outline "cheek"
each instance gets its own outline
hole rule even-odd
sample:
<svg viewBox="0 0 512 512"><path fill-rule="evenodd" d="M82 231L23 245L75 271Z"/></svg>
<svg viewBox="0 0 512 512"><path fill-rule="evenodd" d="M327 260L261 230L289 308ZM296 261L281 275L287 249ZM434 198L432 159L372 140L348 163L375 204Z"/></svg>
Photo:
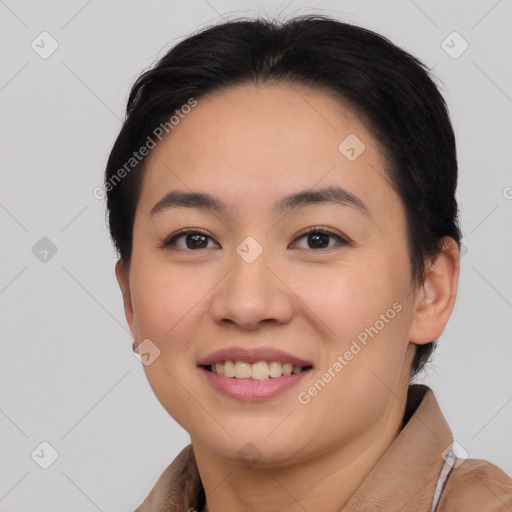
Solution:
<svg viewBox="0 0 512 512"><path fill-rule="evenodd" d="M178 272L167 265L161 267L154 262L145 269L139 268L134 273L136 280L142 286L135 286L137 291L134 302L137 325L141 339L149 339L158 347L159 353L152 363L143 367L148 381L156 397L172 417L185 429L193 428L195 418L201 418L201 411L190 397L199 395L194 389L194 379L192 375L194 345L189 342L196 337L195 332L202 316L201 310L205 296L213 285L208 283L207 275L203 272L196 272L192 270Z"/></svg>
<svg viewBox="0 0 512 512"><path fill-rule="evenodd" d="M353 421L359 424L376 421L389 399L389 389L396 389L402 371L403 359L408 343L408 324L411 316L407 293L407 272L399 277L390 261L363 265L360 260L356 266L332 269L331 275L317 275L302 280L298 294L315 314L315 326L327 326L322 343L325 351L322 358L320 374L329 373L326 377L330 383L326 386L316 386L323 389L311 406L324 429L329 425L336 429L337 422L330 418L326 404L334 404L341 409L358 413L342 420L348 424Z"/></svg>
<svg viewBox="0 0 512 512"><path fill-rule="evenodd" d="M372 262L359 260L357 264L333 269L321 275L317 273L301 280L297 295L303 299L308 309L316 314L315 325L324 332L324 352L321 363L323 368L329 368L342 356L343 378L337 380L338 384L373 387L376 373L384 382L393 383L400 374L404 355L408 342L408 325L410 321L409 300L407 295L408 283L408 273L397 271L396 265L400 265L401 258L391 258Z"/></svg>
<svg viewBox="0 0 512 512"><path fill-rule="evenodd" d="M205 272L196 272L190 269L186 271L173 268L169 265L163 265L153 262L153 264L135 270L136 280L134 284L135 291L134 308L138 328L141 337L151 339L163 352L171 348L175 352L187 347L183 335L178 335L201 308L201 301L211 287Z"/></svg>
<svg viewBox="0 0 512 512"><path fill-rule="evenodd" d="M300 279L294 289L303 302L324 322L329 333L329 338L343 344L347 339L355 337L363 329L379 320L380 315L392 308L393 304L402 300L404 286L401 280L394 278L394 273L384 264L377 265L361 264L360 260L357 264L336 268L327 269L320 272L310 272ZM389 316L396 316L392 310Z"/></svg>

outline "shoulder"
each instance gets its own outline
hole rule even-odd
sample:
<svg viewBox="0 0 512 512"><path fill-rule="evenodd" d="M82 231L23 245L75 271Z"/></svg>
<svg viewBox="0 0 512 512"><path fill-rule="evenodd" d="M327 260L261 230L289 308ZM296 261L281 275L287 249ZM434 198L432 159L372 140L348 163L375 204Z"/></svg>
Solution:
<svg viewBox="0 0 512 512"><path fill-rule="evenodd" d="M163 472L149 494L134 512L178 511L185 511L195 508L198 502L201 498L202 486L197 468L193 448L190 443L178 455L172 462Z"/></svg>
<svg viewBox="0 0 512 512"><path fill-rule="evenodd" d="M447 481L439 503L438 512L472 511L487 512L498 512L512 510L512 479L498 467L488 461L476 459L466 459L462 463L457 459L459 465L453 469Z"/></svg>

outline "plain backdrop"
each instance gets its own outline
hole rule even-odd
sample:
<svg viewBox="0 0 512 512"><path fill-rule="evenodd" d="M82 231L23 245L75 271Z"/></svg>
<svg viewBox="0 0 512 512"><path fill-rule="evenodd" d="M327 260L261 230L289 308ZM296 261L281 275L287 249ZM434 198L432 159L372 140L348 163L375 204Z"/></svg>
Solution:
<svg viewBox="0 0 512 512"><path fill-rule="evenodd" d="M458 194L464 240L458 301L431 367L420 379L432 387L457 442L474 458L486 458L512 475L512 390L511 381L512 331L511 240L512 178L510 171L512 112L512 2L506 1L301 1L266 2L211 0L137 2L116 0L32 1L0 0L1 74L0 78L1 152L0 222L2 231L0 288L1 326L0 388L0 508L3 512L76 510L135 510L162 472L190 439L161 406L148 384L140 362L134 357L114 271L115 255L106 229L104 203L93 196L93 190L101 184L106 160L120 128L129 89L138 75L184 37L210 24L243 16L289 17L309 13L322 13L377 31L425 62L439 77L457 136L460 176Z"/></svg>

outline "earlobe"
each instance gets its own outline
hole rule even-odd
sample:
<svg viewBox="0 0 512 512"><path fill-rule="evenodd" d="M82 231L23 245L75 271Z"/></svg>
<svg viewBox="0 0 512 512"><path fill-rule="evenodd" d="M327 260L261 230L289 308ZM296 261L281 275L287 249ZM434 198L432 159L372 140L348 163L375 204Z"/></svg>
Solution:
<svg viewBox="0 0 512 512"><path fill-rule="evenodd" d="M413 320L409 335L410 342L420 345L437 340L444 330L453 310L457 293L460 265L459 249L454 239L446 236L442 241L442 250L435 259L427 266L426 277L417 295Z"/></svg>
<svg viewBox="0 0 512 512"><path fill-rule="evenodd" d="M136 325L134 319L134 313L131 294L128 274L122 260L118 260L115 266L115 271L117 280L122 293L125 316L133 337L138 340Z"/></svg>

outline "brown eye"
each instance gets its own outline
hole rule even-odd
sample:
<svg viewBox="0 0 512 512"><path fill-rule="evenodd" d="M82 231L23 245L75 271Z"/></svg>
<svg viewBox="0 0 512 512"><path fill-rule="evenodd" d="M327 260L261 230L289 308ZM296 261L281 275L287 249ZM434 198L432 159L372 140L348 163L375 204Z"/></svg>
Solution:
<svg viewBox="0 0 512 512"><path fill-rule="evenodd" d="M182 231L174 235L163 243L162 247L166 248L173 247L183 250L189 250L194 251L208 248L208 240L214 240L202 231L196 229L192 230Z"/></svg>
<svg viewBox="0 0 512 512"><path fill-rule="evenodd" d="M307 247L300 247L306 249L327 249L335 246L336 244L330 245L330 242L333 238L337 243L337 245L347 245L348 241L336 233L333 232L324 228L312 227L314 228L309 228L295 239L298 240L305 239Z"/></svg>
<svg viewBox="0 0 512 512"><path fill-rule="evenodd" d="M179 250L190 251L204 250L215 246L208 245L210 241L218 245L206 232L198 229L183 230L173 235L161 245L162 248L175 248ZM304 249L312 249L317 250L328 249L340 245L346 245L350 243L347 240L338 234L331 231L325 228L313 227L302 232L295 240L306 239L306 247L298 247ZM337 242L332 245L332 241Z"/></svg>

